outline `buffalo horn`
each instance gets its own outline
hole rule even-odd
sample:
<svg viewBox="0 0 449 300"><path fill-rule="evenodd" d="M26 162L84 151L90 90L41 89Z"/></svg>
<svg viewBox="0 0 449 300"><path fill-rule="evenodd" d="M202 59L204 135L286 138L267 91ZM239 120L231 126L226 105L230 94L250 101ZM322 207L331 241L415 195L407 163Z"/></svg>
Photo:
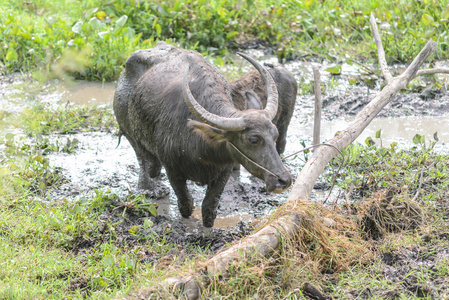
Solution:
<svg viewBox="0 0 449 300"><path fill-rule="evenodd" d="M185 103L194 116L199 120L216 128L228 131L240 131L246 128L245 122L242 117L236 118L228 118L219 116L211 113L199 104L193 96L191 92L189 87L188 80L189 71L187 70L183 80L183 86L182 90Z"/></svg>
<svg viewBox="0 0 449 300"><path fill-rule="evenodd" d="M278 92L277 87L271 75L260 63L248 56L242 53L238 52L238 54L244 58L252 64L260 73L264 79L266 85L267 91L267 104L264 110L267 114L271 121L274 119L277 113L278 105Z"/></svg>

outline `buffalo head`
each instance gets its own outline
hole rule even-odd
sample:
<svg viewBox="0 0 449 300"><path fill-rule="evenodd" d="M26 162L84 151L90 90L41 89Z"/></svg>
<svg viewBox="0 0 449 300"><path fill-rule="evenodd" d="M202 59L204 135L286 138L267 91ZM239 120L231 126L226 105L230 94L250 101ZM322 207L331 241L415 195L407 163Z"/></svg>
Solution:
<svg viewBox="0 0 449 300"><path fill-rule="evenodd" d="M232 117L225 117L213 114L209 112L200 105L193 96L190 90L188 82L188 72L186 72L183 82L183 96L185 102L192 114L202 122L190 120L189 125L207 141L210 143L226 143L226 147L234 160L242 165L251 173L255 176L265 181L269 192L281 193L290 187L292 180L290 174L283 164L276 150L275 142L279 134L277 128L272 122L273 119L276 115L278 107L278 93L276 85L272 77L263 66L251 58L241 53L238 53L251 63L261 74L265 82L268 98L265 110L256 110L252 109L244 111L235 110Z"/></svg>

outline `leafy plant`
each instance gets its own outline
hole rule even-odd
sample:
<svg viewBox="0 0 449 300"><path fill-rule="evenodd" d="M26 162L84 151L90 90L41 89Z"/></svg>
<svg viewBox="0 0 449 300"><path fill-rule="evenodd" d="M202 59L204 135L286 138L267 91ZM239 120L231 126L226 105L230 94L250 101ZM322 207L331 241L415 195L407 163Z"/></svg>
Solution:
<svg viewBox="0 0 449 300"><path fill-rule="evenodd" d="M441 1L429 0L412 2L400 0L382 3L373 0L362 2L350 0L339 1L333 0L324 2L288 0L279 1L263 0L236 0L138 1L130 0L100 1L84 0L78 5L70 4L70 11L65 10L65 2L58 0L48 2L36 1L32 4L3 2L0 6L0 36L1 40L0 55L3 72L39 69L36 73L47 78L65 78L69 76L93 80L117 80L129 55L137 49L150 48L158 41L162 40L187 48L199 50L202 54L214 54L218 57L224 56L227 61L233 60L225 55L229 49L250 45L253 40L271 47L281 61L297 56L318 56L331 59L346 54L353 58L376 59L376 54L368 19L372 11L378 19L387 59L398 62L409 62L430 38L439 40L439 50L435 56L439 59L447 58L449 42L449 7Z"/></svg>
<svg viewBox="0 0 449 300"><path fill-rule="evenodd" d="M108 130L112 127L116 126L116 121L109 108L109 107L102 108L98 107L78 107L73 109L69 109L62 107L52 109L44 105L26 109L23 113L25 122L24 127L25 133L39 134L60 133L64 134L71 133L75 133L81 131L86 131L97 130L101 128Z"/></svg>
<svg viewBox="0 0 449 300"><path fill-rule="evenodd" d="M373 138L366 138L366 146L359 143L352 144L346 148L343 152L346 158L346 165L343 171L339 175L337 182L341 188L355 191L354 196L362 197L366 195L371 195L381 189L389 189L406 188L410 193L414 195L421 179L421 171L424 175L423 185L422 188L426 189L428 194L438 197L443 195L449 184L449 178L447 166L441 163L447 156L443 154L435 153L432 149L438 140L436 135L434 140L427 147L424 141L424 137L420 135L416 135L412 141L418 146L407 149L399 148L397 143L392 143L387 147L382 146L377 146ZM329 164L333 173L338 167L340 162L336 161ZM381 138L379 130L376 135L377 140Z"/></svg>

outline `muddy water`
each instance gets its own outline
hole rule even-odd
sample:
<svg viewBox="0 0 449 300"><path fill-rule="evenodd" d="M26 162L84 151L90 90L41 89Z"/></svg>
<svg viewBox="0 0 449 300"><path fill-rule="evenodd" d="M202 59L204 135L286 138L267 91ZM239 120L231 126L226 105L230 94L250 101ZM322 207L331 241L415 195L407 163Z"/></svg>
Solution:
<svg viewBox="0 0 449 300"><path fill-rule="evenodd" d="M108 104L112 103L114 94L116 87L116 83L104 82L103 83L84 81L76 81L66 86L62 85L57 85L56 88L57 93L61 93L60 94L61 101L66 102L71 102L78 105Z"/></svg>
<svg viewBox="0 0 449 300"><path fill-rule="evenodd" d="M375 118L356 140L356 142L364 143L366 138L371 137L379 146L381 141L383 146L387 146L394 142L406 144L410 144L416 134L424 135L427 142L432 141L434 133L437 133L439 141L437 145L443 146L445 144L449 143L449 117L427 117L412 116L408 117L397 117ZM344 129L352 122L352 118L338 119L330 121L324 121L321 125L321 141L330 140L335 134L335 133ZM289 132L294 136L304 136L309 135L313 130L313 123L309 122L303 126L297 128L294 126L288 129L295 132ZM381 139L375 138L377 130L381 130ZM288 146L292 151L295 150Z"/></svg>

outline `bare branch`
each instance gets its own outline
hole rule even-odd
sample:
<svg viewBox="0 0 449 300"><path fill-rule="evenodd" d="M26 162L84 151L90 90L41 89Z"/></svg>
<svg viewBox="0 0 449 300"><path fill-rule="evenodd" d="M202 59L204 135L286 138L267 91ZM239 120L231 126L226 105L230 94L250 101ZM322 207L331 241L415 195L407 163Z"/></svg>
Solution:
<svg viewBox="0 0 449 300"><path fill-rule="evenodd" d="M320 137L321 129L321 115L322 107L321 86L320 73L318 69L319 68L313 67L314 81L315 103L314 123L313 140L313 145L316 145L321 143Z"/></svg>
<svg viewBox="0 0 449 300"><path fill-rule="evenodd" d="M378 31L378 29L375 18L373 13L371 13L370 22L371 28L373 35L377 48L379 64L381 68L382 73L387 83L391 83L390 82L393 78L389 70L385 57L385 52L382 43L380 35Z"/></svg>
<svg viewBox="0 0 449 300"><path fill-rule="evenodd" d="M449 68L431 68L433 69L429 69L421 70L417 71L415 78L419 76L427 75L431 75L439 73L449 74Z"/></svg>
<svg viewBox="0 0 449 300"><path fill-rule="evenodd" d="M437 45L437 42L436 42L431 39L430 39L405 71L404 73L399 76L400 77L405 78L409 78L408 81L409 81L416 77L416 75L419 69L431 53L433 52Z"/></svg>

